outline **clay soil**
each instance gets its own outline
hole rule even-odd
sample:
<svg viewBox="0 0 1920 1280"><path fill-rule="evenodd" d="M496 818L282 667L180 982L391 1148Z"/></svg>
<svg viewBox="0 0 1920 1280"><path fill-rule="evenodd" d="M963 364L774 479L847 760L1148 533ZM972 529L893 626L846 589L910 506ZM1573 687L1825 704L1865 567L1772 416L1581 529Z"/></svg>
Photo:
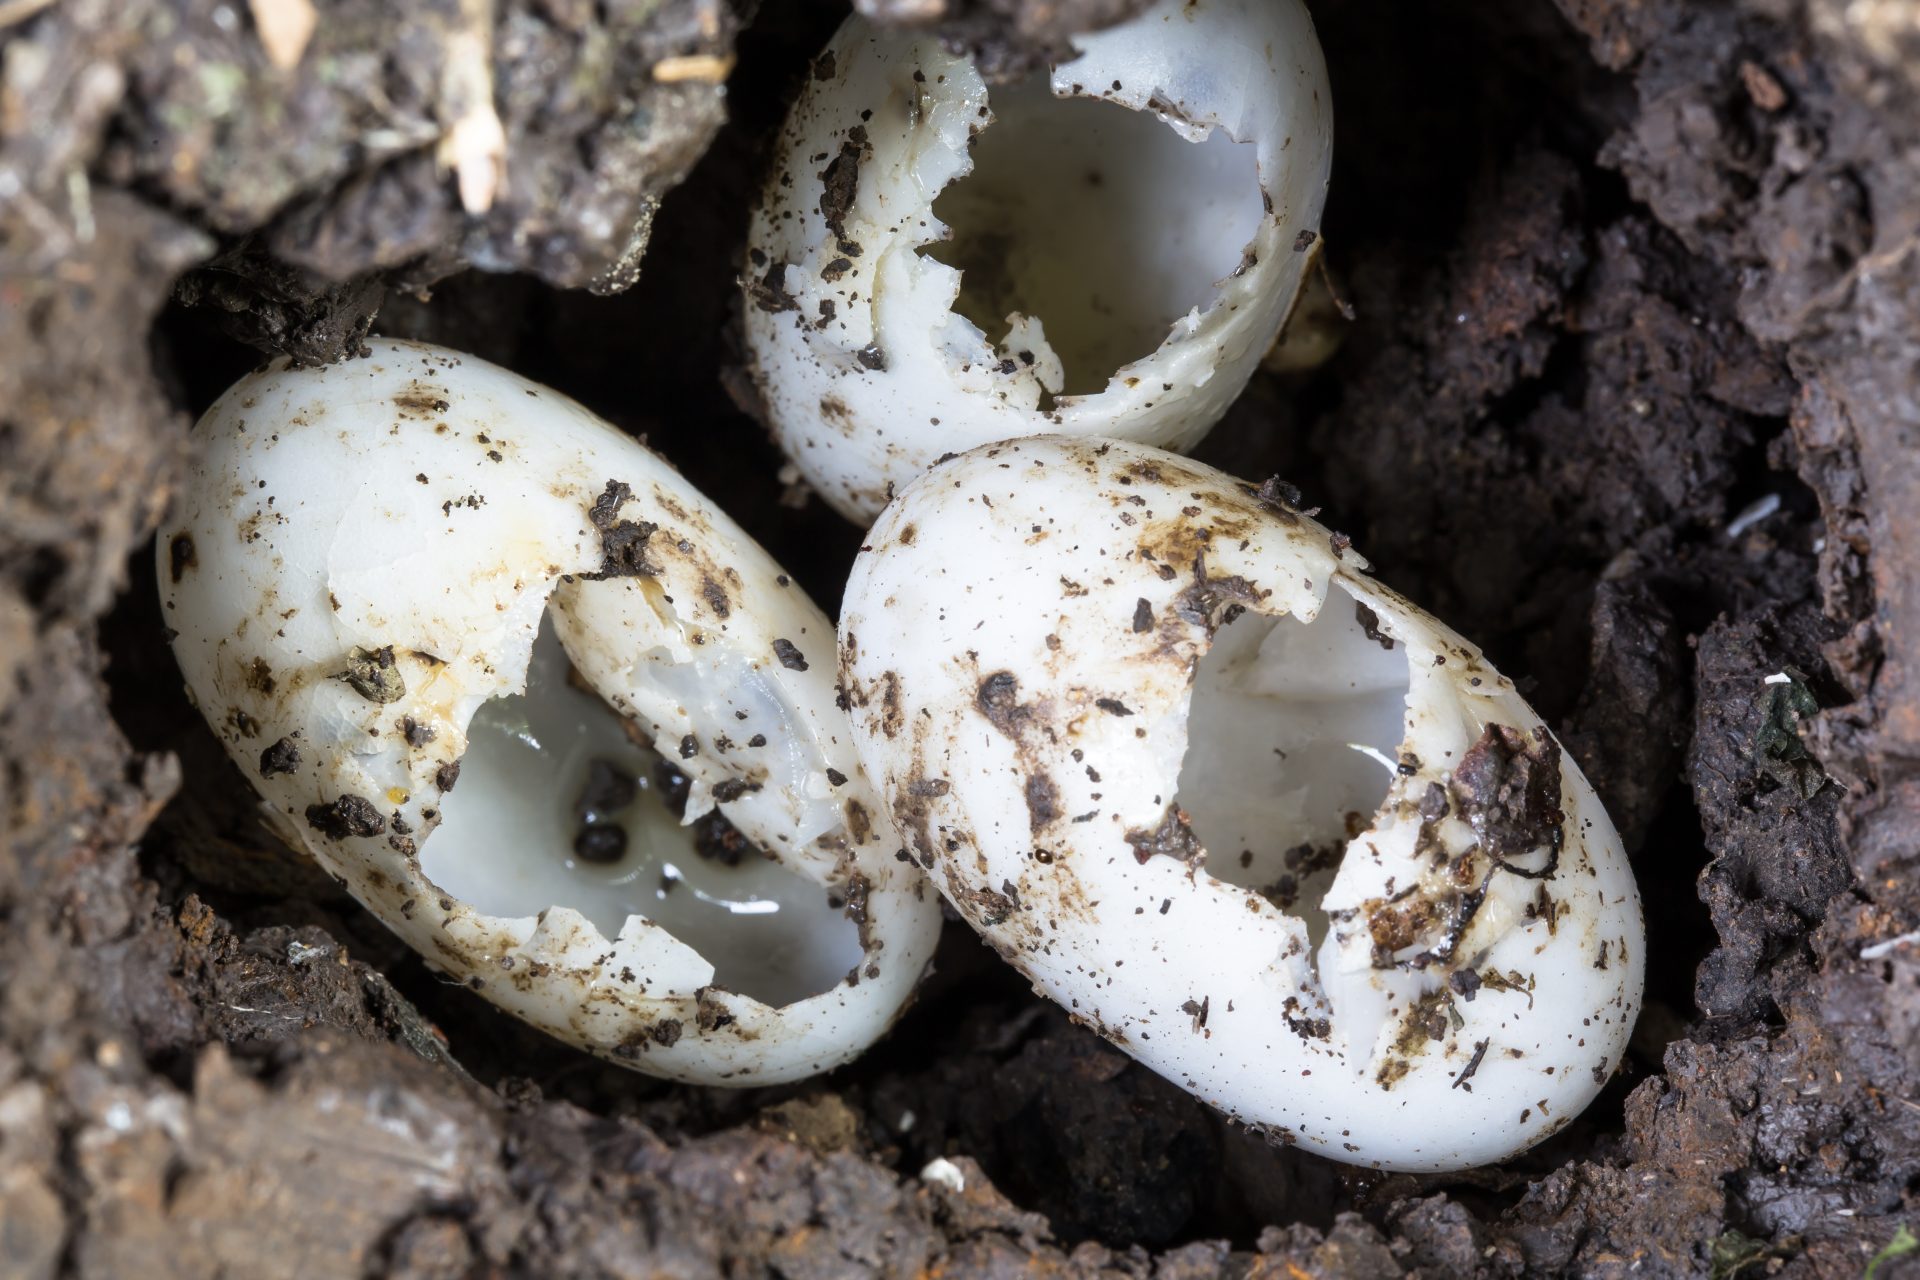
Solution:
<svg viewBox="0 0 1920 1280"><path fill-rule="evenodd" d="M1920 8L1839 0L1318 0L1339 122L1326 258L1354 314L1337 357L1309 375L1259 377L1201 453L1241 475L1289 479L1400 588L1476 640L1521 684L1598 787L1627 839L1648 911L1648 1001L1625 1066L1579 1123L1510 1165L1445 1176L1388 1176L1324 1163L1240 1132L1040 1001L956 924L914 1009L870 1056L832 1077L774 1091L731 1093L662 1085L548 1042L435 975L253 818L248 788L183 698L154 598L151 537L184 473L191 418L265 352L329 362L375 331L448 342L561 388L653 443L763 540L831 611L858 533L781 484L778 455L733 398L737 257L769 134L839 13L832 4L587 0L336 0L295 63L275 65L255 31L276 0L9 0L0 25L0 1276L1311 1276L1920 1275L1920 943L1920 285ZM932 21L1009 76L1127 0L877 0L880 21ZM466 214L433 146L462 109L448 50L484 31L510 156L506 194L482 216ZM965 1173L962 1191L918 1177L940 1155ZM737 55L725 95L697 69Z"/></svg>

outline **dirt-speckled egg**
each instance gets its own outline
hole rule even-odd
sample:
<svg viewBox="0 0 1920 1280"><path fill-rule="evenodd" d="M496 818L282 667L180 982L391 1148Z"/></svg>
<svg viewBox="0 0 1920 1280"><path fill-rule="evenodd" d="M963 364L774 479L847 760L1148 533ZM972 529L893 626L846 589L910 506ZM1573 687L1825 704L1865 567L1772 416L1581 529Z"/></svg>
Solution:
<svg viewBox="0 0 1920 1280"><path fill-rule="evenodd" d="M1249 484L1164 451L1113 441L1042 437L984 447L939 465L904 491L873 526L846 593L839 641L859 751L912 852L956 909L1039 989L1122 1049L1219 1109L1274 1136L1348 1163L1407 1170L1451 1169L1500 1160L1559 1130L1593 1098L1621 1060L1641 999L1644 949L1640 899L1619 839L1590 787L1533 710L1469 642L1373 579L1349 544L1300 512L1285 486Z"/></svg>
<svg viewBox="0 0 1920 1280"><path fill-rule="evenodd" d="M837 704L832 624L761 548L658 457L563 396L474 358L422 344L375 340L366 356L324 369L270 365L233 386L198 424L190 483L159 540L161 597L189 692L288 840L305 849L426 960L508 1011L564 1040L652 1074L705 1083L757 1084L803 1077L851 1059L891 1025L919 980L938 932L937 902L896 851Z"/></svg>
<svg viewBox="0 0 1920 1280"><path fill-rule="evenodd" d="M1331 100L1316 34L1300 0L1160 0L1131 20L1073 41L1076 57L1025 81L989 87L978 68L928 32L880 29L855 16L820 55L776 145L773 169L751 222L744 278L748 367L771 429L808 483L844 515L863 523L938 457L992 441L1049 432L1127 438L1183 451L1199 441L1238 395L1293 307L1315 252L1331 157Z"/></svg>

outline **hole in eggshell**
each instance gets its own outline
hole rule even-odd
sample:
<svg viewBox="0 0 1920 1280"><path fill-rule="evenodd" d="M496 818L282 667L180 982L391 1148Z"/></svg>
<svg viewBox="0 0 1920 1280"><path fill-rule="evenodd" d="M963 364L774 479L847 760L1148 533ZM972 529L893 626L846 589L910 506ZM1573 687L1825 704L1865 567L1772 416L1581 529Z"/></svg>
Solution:
<svg viewBox="0 0 1920 1280"><path fill-rule="evenodd" d="M943 190L932 207L952 236L922 252L962 272L961 290L953 308L1014 359L1041 361L1043 384L1045 352L1030 348L1049 345L1064 367L1064 386L1048 388L1066 396L1098 393L1119 369L1158 350L1179 318L1211 304L1216 283L1236 271L1264 216L1255 151L1216 130L1201 143L1188 142L1155 116L1083 97L1055 98L1044 76L1036 76L991 91L992 124L973 139L973 170ZM1009 341L1010 315L1038 318L1046 343Z"/></svg>
<svg viewBox="0 0 1920 1280"><path fill-rule="evenodd" d="M1177 798L1208 852L1207 871L1222 881L1256 890L1308 924L1309 940L1317 946L1328 927L1319 905L1338 868L1347 841L1369 825L1392 784L1405 725L1410 676L1404 645L1386 649L1365 633L1350 597L1334 590L1313 622L1248 613L1221 628L1197 668Z"/></svg>
<svg viewBox="0 0 1920 1280"><path fill-rule="evenodd" d="M548 617L535 641L526 692L484 703L471 720L457 788L442 799L443 821L421 848L421 868L434 883L482 913L507 918L532 916L553 905L577 909L608 939L616 938L632 914L650 918L713 964L718 985L777 1007L832 989L863 957L857 930L820 886L748 847L732 866L675 814L663 789L659 754L630 740L620 718L596 696L568 682L569 664ZM597 810L585 821L580 804L599 762L599 776L634 780L630 802ZM583 826L595 826L602 855L624 836L625 850L612 860L592 861L575 851Z"/></svg>

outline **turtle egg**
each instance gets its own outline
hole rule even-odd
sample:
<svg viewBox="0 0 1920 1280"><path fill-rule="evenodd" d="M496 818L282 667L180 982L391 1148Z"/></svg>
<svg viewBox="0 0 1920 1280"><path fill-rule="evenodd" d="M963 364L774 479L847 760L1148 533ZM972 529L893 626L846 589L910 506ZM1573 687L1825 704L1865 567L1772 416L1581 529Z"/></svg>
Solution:
<svg viewBox="0 0 1920 1280"><path fill-rule="evenodd" d="M744 281L748 368L771 429L807 481L835 508L863 524L938 457L993 441L1048 432L1126 438L1183 450L1198 442L1240 392L1287 318L1314 252L1331 159L1331 111L1325 69L1311 22L1300 0L1160 0L1131 21L1074 40L1076 56L1044 75L990 88L978 67L928 33L881 30L854 16L820 55L776 145L773 170L750 226Z"/></svg>
<svg viewBox="0 0 1920 1280"><path fill-rule="evenodd" d="M979 449L936 467L892 502L871 531L847 590L839 640L858 747L910 849L956 909L1043 993L1145 1064L1236 1119L1340 1161L1399 1170L1448 1170L1505 1158L1566 1125L1620 1063L1642 994L1644 924L1623 847L1593 792L1535 713L1469 642L1371 578L1349 545L1295 509L1283 485L1253 486L1169 453L1128 443L1043 436Z"/></svg>
<svg viewBox="0 0 1920 1280"><path fill-rule="evenodd" d="M422 344L375 340L367 356L325 369L272 364L232 386L196 428L197 464L158 549L164 611L191 697L256 788L274 824L432 964L513 1014L571 1043L655 1075L702 1083L757 1084L798 1078L848 1061L884 1031L909 998L938 934L938 905L901 863L836 703L832 624L762 549L655 455L561 395L474 358Z"/></svg>

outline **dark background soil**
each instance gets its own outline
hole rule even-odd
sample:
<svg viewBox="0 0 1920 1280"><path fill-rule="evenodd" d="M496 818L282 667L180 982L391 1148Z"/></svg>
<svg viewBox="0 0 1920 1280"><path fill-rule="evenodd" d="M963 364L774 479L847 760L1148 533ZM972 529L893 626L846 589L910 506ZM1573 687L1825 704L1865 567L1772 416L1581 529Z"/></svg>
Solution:
<svg viewBox="0 0 1920 1280"><path fill-rule="evenodd" d="M448 342L563 389L658 447L770 547L830 610L859 535L818 504L784 504L778 454L728 396L736 261L766 139L840 10L823 0L747 13L707 0L501 0L492 27L496 97L511 141L507 197L470 218L431 154L448 114L444 51L473 5L337 0L295 69L270 66L240 0L15 0L0 10L0 1275L1085 1276L1856 1275L1920 1213L1920 944L1871 948L1920 928L1920 676L1920 10L1833 0L1601 0L1315 3L1339 110L1328 259L1356 315L1337 358L1307 378L1259 377L1201 454L1245 476L1285 475L1399 587L1487 647L1574 750L1627 837L1649 913L1649 999L1626 1066L1577 1125L1510 1165L1438 1177L1379 1176L1266 1146L1072 1025L955 925L920 1001L887 1042L845 1072L790 1089L732 1094L662 1085L548 1042L435 975L252 819L250 794L181 695L154 600L149 537L183 471L189 420L265 351L329 361L373 330ZM932 20L1008 75L1126 0L873 0L885 21ZM729 87L654 79L661 58L737 52ZM916 1176L943 1154L967 1172L958 1194ZM1775 513L1728 528L1769 494Z"/></svg>

